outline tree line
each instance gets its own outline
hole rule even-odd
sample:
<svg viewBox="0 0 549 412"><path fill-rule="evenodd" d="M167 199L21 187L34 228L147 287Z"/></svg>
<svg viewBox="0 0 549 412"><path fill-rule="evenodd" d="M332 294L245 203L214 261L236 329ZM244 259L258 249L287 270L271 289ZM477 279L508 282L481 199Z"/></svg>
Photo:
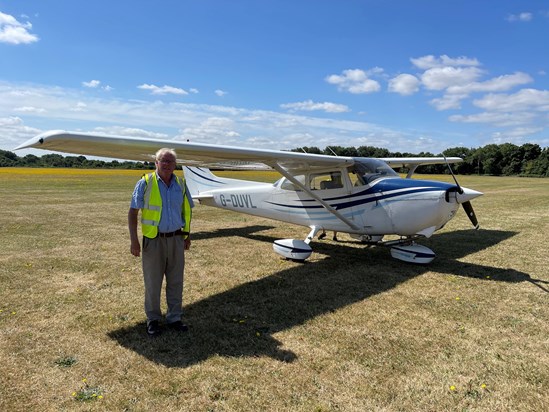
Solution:
<svg viewBox="0 0 549 412"><path fill-rule="evenodd" d="M538 145L527 143L520 146L509 143L503 144L490 144L480 148L454 147L436 155L428 152L412 153L391 152L387 149L370 146L351 147L331 146L322 150L317 147L302 147L291 150L295 152L301 152L330 155L358 157L439 157L443 155L449 157L461 157L465 161L452 165L454 173L465 175L476 174L480 175L549 177L549 147L542 148ZM83 156L64 156L57 154L47 154L40 157L31 154L21 157L12 152L0 150L0 167L30 167L97 168L126 169L154 169L154 162L147 162L90 160ZM440 174L447 173L447 165L424 165L417 171L427 174Z"/></svg>
<svg viewBox="0 0 549 412"><path fill-rule="evenodd" d="M454 173L466 175L518 176L549 177L549 147L542 148L538 145L527 143L520 146L509 143L503 144L490 144L480 148L455 147L447 149L442 153L436 155L428 152L413 153L391 152L387 149L370 146L351 147L331 146L321 151L318 147L304 147L295 149L291 151L330 155L360 157L374 157L378 158L389 157L439 157L443 156L463 158L463 162L451 165ZM443 164L437 165L425 165L418 169L418 173L433 174L442 174L448 171L447 166Z"/></svg>
<svg viewBox="0 0 549 412"><path fill-rule="evenodd" d="M70 168L93 169L99 168L118 169L155 169L154 162L144 162L122 161L112 160L114 161L92 160L88 159L84 156L64 156L57 154L47 154L39 157L31 154L21 157L12 152L8 151L0 150L0 167L24 167L47 168Z"/></svg>

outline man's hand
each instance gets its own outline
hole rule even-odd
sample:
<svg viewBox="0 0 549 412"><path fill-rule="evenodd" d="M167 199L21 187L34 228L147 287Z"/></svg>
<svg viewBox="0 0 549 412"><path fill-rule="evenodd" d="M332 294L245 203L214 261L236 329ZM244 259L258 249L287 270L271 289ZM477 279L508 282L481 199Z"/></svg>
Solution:
<svg viewBox="0 0 549 412"><path fill-rule="evenodd" d="M184 240L185 244L184 246L185 250L189 250L191 245L191 241L190 237L188 237Z"/></svg>
<svg viewBox="0 0 549 412"><path fill-rule="evenodd" d="M128 227L130 235L131 246L130 247L131 254L137 257L140 257L141 247L138 239L137 230L137 223L139 210L137 209L130 208L128 214Z"/></svg>
<svg viewBox="0 0 549 412"><path fill-rule="evenodd" d="M131 242L131 248L130 246L131 254L137 257L139 257L140 256L141 248L140 244L138 240L135 240Z"/></svg>

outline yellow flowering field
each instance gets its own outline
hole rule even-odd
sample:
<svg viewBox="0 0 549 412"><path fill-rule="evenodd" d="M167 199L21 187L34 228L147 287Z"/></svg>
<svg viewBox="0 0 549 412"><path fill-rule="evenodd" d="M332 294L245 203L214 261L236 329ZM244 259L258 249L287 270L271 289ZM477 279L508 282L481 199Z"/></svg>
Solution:
<svg viewBox="0 0 549 412"><path fill-rule="evenodd" d="M197 205L194 212L192 246L187 255L184 300L189 332L181 336L168 332L156 340L147 339L144 328L143 295L140 261L130 255L126 220L132 189L143 171L107 170L0 168L0 195L3 205L0 245L0 411L57 411L62 410L157 411L543 411L549 404L549 278L546 234L549 228L549 181L544 179L462 176L459 183L486 193L473 202L482 230L473 231L463 211L441 231L423 243L438 254L429 266L415 266L391 259L388 248L366 248L342 233L339 242L313 240L313 254L306 264L283 260L271 250L273 240L283 238L305 238L308 229ZM276 173L223 172L227 176L275 181Z"/></svg>

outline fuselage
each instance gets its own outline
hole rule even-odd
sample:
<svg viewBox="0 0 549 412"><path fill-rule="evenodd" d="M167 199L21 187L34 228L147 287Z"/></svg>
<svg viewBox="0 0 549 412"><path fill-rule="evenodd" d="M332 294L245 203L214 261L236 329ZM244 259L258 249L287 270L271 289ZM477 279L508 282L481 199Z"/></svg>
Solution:
<svg viewBox="0 0 549 412"><path fill-rule="evenodd" d="M311 174L303 174L302 180L308 190L302 190L284 178L273 184L250 182L239 184L236 180L219 178L213 175L207 177L210 187L203 187L198 200L207 205L310 227L315 226L323 229L362 235L399 235L403 236L422 235L429 237L433 232L441 228L455 215L460 203L465 200L457 197L456 185L437 181L404 179L396 175L375 178L368 182L353 182L342 169L336 187L321 184L324 180L316 179L317 175L333 177L334 171ZM314 198L308 191L319 197L355 226L351 227Z"/></svg>

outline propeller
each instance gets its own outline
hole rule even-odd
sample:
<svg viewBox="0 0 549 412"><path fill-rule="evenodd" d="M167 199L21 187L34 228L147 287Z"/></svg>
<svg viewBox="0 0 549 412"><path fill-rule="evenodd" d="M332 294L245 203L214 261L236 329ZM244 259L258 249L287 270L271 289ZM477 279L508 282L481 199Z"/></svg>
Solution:
<svg viewBox="0 0 549 412"><path fill-rule="evenodd" d="M467 202L462 203L463 208L470 220L476 230L480 229L479 228L478 220L477 219L471 203L470 201L465 201Z"/></svg>
<svg viewBox="0 0 549 412"><path fill-rule="evenodd" d="M469 200L468 200L461 203L463 208L472 224L477 231L479 227L477 218L471 203ZM459 184L455 175L454 174L452 169L444 154L443 155L445 161L450 172L457 187L457 191L460 195L464 194L464 190Z"/></svg>

